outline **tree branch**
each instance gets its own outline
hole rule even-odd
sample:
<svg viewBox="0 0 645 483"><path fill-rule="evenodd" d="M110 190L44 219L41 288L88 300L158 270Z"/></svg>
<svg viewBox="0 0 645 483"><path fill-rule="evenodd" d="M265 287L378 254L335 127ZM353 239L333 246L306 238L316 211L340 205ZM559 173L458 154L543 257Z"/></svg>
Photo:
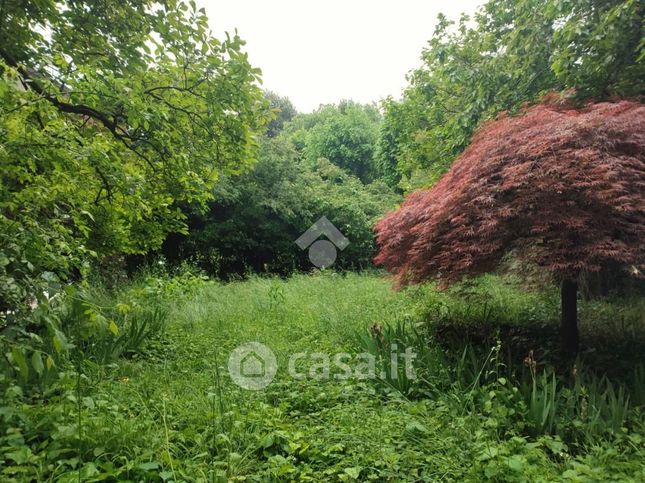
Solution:
<svg viewBox="0 0 645 483"><path fill-rule="evenodd" d="M74 104L63 101L54 95L50 94L42 85L5 50L0 48L0 55L7 64L17 70L21 77L21 81L25 88L31 90L49 102L62 112L84 116L94 119L102 124L117 139L123 143L125 147L134 153L142 159L155 171L157 170L152 162L148 157L133 146L130 142L143 141L152 146L153 149L163 158L165 157L163 152L156 148L149 140L137 138L132 136L115 120L110 119L108 115L84 104Z"/></svg>

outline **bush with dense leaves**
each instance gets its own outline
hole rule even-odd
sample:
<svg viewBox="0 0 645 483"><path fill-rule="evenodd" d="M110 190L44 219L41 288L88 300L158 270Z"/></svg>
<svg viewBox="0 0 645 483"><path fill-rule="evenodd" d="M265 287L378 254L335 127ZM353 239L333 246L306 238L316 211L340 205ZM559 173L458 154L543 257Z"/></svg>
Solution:
<svg viewBox="0 0 645 483"><path fill-rule="evenodd" d="M364 105L349 101L343 101L336 105L323 105L312 113L298 115L285 126L285 132L313 167L319 158L324 158L367 183L381 178L383 174L376 162L376 148L381 115L375 105Z"/></svg>
<svg viewBox="0 0 645 483"><path fill-rule="evenodd" d="M125 253L143 253L159 247L168 232L186 229L178 203L207 201L219 173L238 172L251 164L256 154L256 135L268 118L267 104L258 85L259 70L252 68L242 50L244 43L237 35L220 42L210 34L204 9L198 9L193 2L146 0L105 4L101 2L4 2L0 19L0 162L2 166L0 189L0 314L4 323L6 310L28 312L27 306L52 286L48 282L53 276L78 279L93 257Z"/></svg>
<svg viewBox="0 0 645 483"><path fill-rule="evenodd" d="M349 240L350 244L345 250L339 252L335 267L357 269L369 267L374 253L374 236L371 228L378 217L397 203L398 197L383 183L377 181L366 186L353 176L324 159L319 159L314 168L299 160L298 154L287 137L267 138L262 143L260 160L252 172L236 177L224 177L215 188L215 201L211 202L207 212L195 212L189 219L190 233L186 235L173 235L166 240L163 253L171 262L178 263L182 260L191 260L210 274L223 277L250 272L267 272L285 274L297 270L308 270L312 268L306 250L301 250L294 241L322 216L326 216Z"/></svg>
<svg viewBox="0 0 645 483"><path fill-rule="evenodd" d="M384 120L379 141L379 163L388 168L392 177L403 176L402 187L407 191L433 184L467 146L476 127L503 110L517 111L525 102L536 102L546 91L576 89L576 99L606 99L618 96L636 97L645 95L645 38L643 34L645 3L633 0L493 0L487 2L471 17L464 15L455 23L440 15L432 37L422 54L423 65L409 75L409 85L400 101L390 99L384 103Z"/></svg>

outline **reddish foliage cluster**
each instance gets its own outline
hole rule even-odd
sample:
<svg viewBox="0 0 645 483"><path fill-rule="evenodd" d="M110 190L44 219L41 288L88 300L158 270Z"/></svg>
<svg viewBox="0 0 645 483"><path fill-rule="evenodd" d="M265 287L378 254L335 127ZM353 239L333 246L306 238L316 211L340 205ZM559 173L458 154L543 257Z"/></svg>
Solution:
<svg viewBox="0 0 645 483"><path fill-rule="evenodd" d="M644 271L645 223L645 105L629 101L590 104L581 109L546 102L527 109L521 116L501 117L482 126L475 135L471 144L442 179L432 189L412 193L398 210L385 216L375 227L380 251L375 260L397 276L399 283L416 283L436 276L444 286L465 275L480 273L493 268L510 249L520 257L540 265L558 278L574 278L584 271L598 271L609 261L618 262L637 274Z"/></svg>

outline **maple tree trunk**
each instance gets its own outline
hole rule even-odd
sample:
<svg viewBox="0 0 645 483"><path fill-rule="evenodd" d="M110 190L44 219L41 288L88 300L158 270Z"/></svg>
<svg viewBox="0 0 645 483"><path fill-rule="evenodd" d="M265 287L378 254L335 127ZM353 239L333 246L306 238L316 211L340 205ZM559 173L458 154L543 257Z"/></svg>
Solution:
<svg viewBox="0 0 645 483"><path fill-rule="evenodd" d="M578 349L577 305L577 295L578 285L576 281L570 279L566 279L561 282L561 329L562 350L564 355L572 359L576 356Z"/></svg>

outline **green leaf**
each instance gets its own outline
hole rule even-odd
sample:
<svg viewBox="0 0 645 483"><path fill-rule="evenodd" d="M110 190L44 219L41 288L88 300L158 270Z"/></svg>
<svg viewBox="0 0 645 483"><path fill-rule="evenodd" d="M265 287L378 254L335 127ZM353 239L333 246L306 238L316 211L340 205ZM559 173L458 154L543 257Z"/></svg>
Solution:
<svg viewBox="0 0 645 483"><path fill-rule="evenodd" d="M153 461L151 462L139 463L138 468L143 470L145 471L149 471L157 469L161 466L158 462Z"/></svg>
<svg viewBox="0 0 645 483"><path fill-rule="evenodd" d="M344 469L344 472L349 476L354 479L358 479L360 475L362 468L360 467L349 467Z"/></svg>
<svg viewBox="0 0 645 483"><path fill-rule="evenodd" d="M32 355L31 359L32 365L32 366L36 372L39 376L43 374L44 370L44 366L42 357L40 352L39 351L35 351Z"/></svg>
<svg viewBox="0 0 645 483"><path fill-rule="evenodd" d="M428 433L428 429L423 425L420 423L416 421L411 421L413 422L408 423L405 428L406 432Z"/></svg>
<svg viewBox="0 0 645 483"><path fill-rule="evenodd" d="M116 336L119 334L119 329L115 322L112 320L110 320L108 328L113 335Z"/></svg>
<svg viewBox="0 0 645 483"><path fill-rule="evenodd" d="M498 455L499 450L495 447L489 447L485 449L479 454L479 455L477 459L480 461L484 461L493 458Z"/></svg>
<svg viewBox="0 0 645 483"><path fill-rule="evenodd" d="M25 357L25 355L22 349L17 347L13 347L11 353L13 360L18 366L21 375L24 380L27 380L29 373L29 369Z"/></svg>
<svg viewBox="0 0 645 483"><path fill-rule="evenodd" d="M523 457L516 455L513 456L509 458L507 463L510 469L519 472L523 471L524 467L524 463L525 461Z"/></svg>
<svg viewBox="0 0 645 483"><path fill-rule="evenodd" d="M53 344L55 351L59 354L61 354L64 346L63 341L61 337L57 331L53 336L52 339Z"/></svg>
<svg viewBox="0 0 645 483"><path fill-rule="evenodd" d="M18 449L12 452L5 453L5 456L20 465L27 463L32 458L32 454L31 449L27 446L23 446Z"/></svg>
<svg viewBox="0 0 645 483"><path fill-rule="evenodd" d="M81 210L81 212L80 213L88 217L89 218L94 222L95 220L93 216L89 211L85 210Z"/></svg>

